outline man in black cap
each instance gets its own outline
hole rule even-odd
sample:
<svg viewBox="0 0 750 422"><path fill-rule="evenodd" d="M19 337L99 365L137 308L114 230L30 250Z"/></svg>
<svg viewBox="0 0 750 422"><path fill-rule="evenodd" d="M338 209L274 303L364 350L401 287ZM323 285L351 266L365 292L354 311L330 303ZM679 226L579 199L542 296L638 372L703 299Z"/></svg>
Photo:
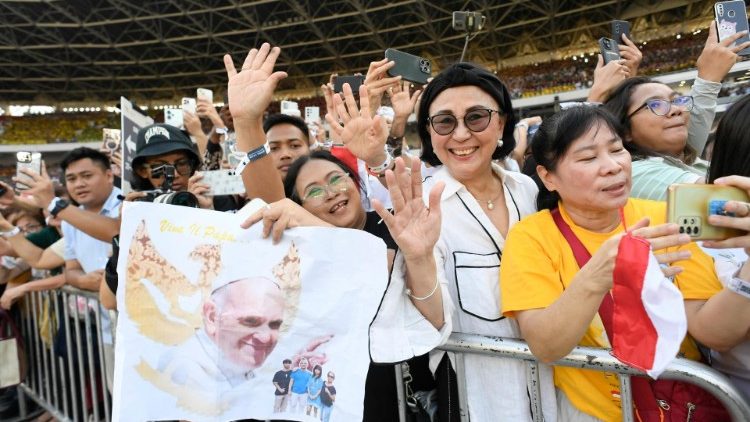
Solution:
<svg viewBox="0 0 750 422"><path fill-rule="evenodd" d="M165 180L166 168L170 166L174 168L174 178L171 189L175 191L183 191L188 189L188 181L201 164L197 147L191 140L188 135L176 128L166 124L154 124L143 128L137 134L136 147L136 153L132 162L133 174L131 184L135 190L141 191L161 188Z"/></svg>

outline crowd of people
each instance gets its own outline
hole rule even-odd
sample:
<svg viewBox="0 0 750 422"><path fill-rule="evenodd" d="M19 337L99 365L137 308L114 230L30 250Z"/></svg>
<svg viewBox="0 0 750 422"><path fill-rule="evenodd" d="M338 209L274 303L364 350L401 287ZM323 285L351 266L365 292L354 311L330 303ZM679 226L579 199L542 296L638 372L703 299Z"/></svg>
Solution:
<svg viewBox="0 0 750 422"><path fill-rule="evenodd" d="M750 96L739 97L717 125L710 162L700 158L710 135L722 82L748 43L734 46L737 36L719 42L713 24L693 64L699 73L688 96L641 75L650 55L624 37L621 60L562 71L572 80L583 74L594 75L588 102L545 117L516 118L505 76L464 61L447 67L424 86L411 89L408 82L386 72L395 64L386 59L373 61L358 92L347 85L337 94L330 83L322 86L329 133L312 136L304 119L268 111L277 83L288 75L274 68L281 49L266 44L250 50L239 69L228 54L224 59L229 103L221 110L199 103L197 116L186 115L185 131L159 122L138 131L130 192L123 194L107 153L83 147L72 150L60 164L66 189L56 189L47 172L24 171L23 191L2 183L0 230L3 261L0 306L9 310L30 291L53 289L63 285L99 292L102 305L114 310L119 286L112 250L116 250L122 201L151 200L156 189L183 192L200 208L233 213L254 197L269 204L243 222L245 228L261 223L263 236L279 240L287 229L302 226L360 229L384 240L388 250L389 290L370 328L371 363L365 380L364 421L398 421L395 365L406 361L411 369L413 390L436 390L437 421L460 421L457 381L466 386L466 408L471 421L531 420L531 385L523 361L471 354L464 356L463 370L457 373L454 353L437 350L453 331L524 339L540 362L555 362L578 346L613 347L607 309L619 252L631 237L647 242L660 270L649 276L676 286L688 325L679 356L708 363L728 375L746 399L750 399L750 260L750 201L728 201L703 224L738 230L732 237L696 243L677 224L666 222L667 189L675 183L730 185L750 194ZM544 420L609 421L621 419L620 384L615 374L542 364L539 383ZM273 381L276 412L293 411L326 421L336 417L334 373L304 358L284 360ZM245 157L243 195L212 196L201 172L229 166L224 145L229 142ZM687 412L698 420L713 420L716 404L674 400L671 412ZM406 121L416 113L421 155L412 157L402 146ZM636 412L659 411L659 402L635 399ZM220 338L207 329L196 341L213 343L224 354ZM672 41L654 52L673 52L684 60L683 45ZM531 78L552 79L541 66L525 72ZM227 355L244 372L258 365ZM46 270L45 276L30 280L26 268ZM172 381L184 383L176 370ZM589 254L581 260L576 249Z"/></svg>

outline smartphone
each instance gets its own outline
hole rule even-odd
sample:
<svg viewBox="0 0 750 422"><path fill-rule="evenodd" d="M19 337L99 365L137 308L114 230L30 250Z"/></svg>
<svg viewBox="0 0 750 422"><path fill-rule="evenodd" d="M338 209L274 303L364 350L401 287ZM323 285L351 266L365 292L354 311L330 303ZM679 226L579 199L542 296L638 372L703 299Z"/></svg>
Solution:
<svg viewBox="0 0 750 422"><path fill-rule="evenodd" d="M334 79L333 84L333 88L335 93L343 93L343 84L348 83L350 86L354 95L358 95L360 86L364 83L365 75L350 75L348 76L338 76Z"/></svg>
<svg viewBox="0 0 750 422"><path fill-rule="evenodd" d="M600 51L604 61L605 65L610 62L616 60L620 60L621 57L619 51L618 44L614 40L609 38L604 37L599 39Z"/></svg>
<svg viewBox="0 0 750 422"><path fill-rule="evenodd" d="M203 171L203 177L200 182L210 186L210 190L207 195L214 196L236 194L245 192L245 188L240 174L236 174L235 169L222 169L222 170Z"/></svg>
<svg viewBox="0 0 750 422"><path fill-rule="evenodd" d="M418 56L413 55L397 50L389 48L385 52L385 57L390 61L394 61L395 65L387 71L390 76L401 76L403 79L417 84L424 85L431 76L431 64L429 60Z"/></svg>
<svg viewBox="0 0 750 422"><path fill-rule="evenodd" d="M209 103L213 104L213 91L209 89L201 88L197 88L196 95L197 99L204 99L208 101Z"/></svg>
<svg viewBox="0 0 750 422"><path fill-rule="evenodd" d="M182 110L185 111L189 112L193 114L196 114L196 102L195 98L189 98L185 97L187 98L182 98Z"/></svg>
<svg viewBox="0 0 750 422"><path fill-rule="evenodd" d="M616 41L619 44L623 44L624 46L624 41L622 39L622 35L625 34L627 38L632 40L630 33L630 25L628 21L618 20L613 20L611 23L611 29L612 39Z"/></svg>
<svg viewBox="0 0 750 422"><path fill-rule="evenodd" d="M21 182L24 180L31 180L31 177L21 172L20 169L29 169L41 175L41 170L42 160L41 153L35 152L26 152L20 151L16 153L17 160L16 165L16 190L24 190L29 189L28 185Z"/></svg>
<svg viewBox="0 0 750 422"><path fill-rule="evenodd" d="M318 107L305 107L305 121L308 123L315 123L320 121L320 108Z"/></svg>
<svg viewBox="0 0 750 422"><path fill-rule="evenodd" d="M714 9L715 19L717 26L719 42L738 32L749 30L748 19L746 9L745 1L740 0L734 1L715 2ZM732 44L735 45L741 44L750 40L750 35L746 34ZM737 53L740 55L746 56L750 55L750 48L746 48Z"/></svg>
<svg viewBox="0 0 750 422"><path fill-rule="evenodd" d="M107 151L111 154L115 154L120 148L121 135L121 131L118 129L103 128L103 133L102 150Z"/></svg>
<svg viewBox="0 0 750 422"><path fill-rule="evenodd" d="M713 215L729 215L723 209L725 203L730 200L750 202L750 198L745 190L734 187L709 184L675 184L668 187L667 210L668 216L666 221L680 225L680 233L686 233L694 240L721 240L745 234L743 231L721 227L712 226L708 224L708 216Z"/></svg>
<svg viewBox="0 0 750 422"><path fill-rule="evenodd" d="M164 123L180 129L184 129L184 118L182 109L164 109Z"/></svg>

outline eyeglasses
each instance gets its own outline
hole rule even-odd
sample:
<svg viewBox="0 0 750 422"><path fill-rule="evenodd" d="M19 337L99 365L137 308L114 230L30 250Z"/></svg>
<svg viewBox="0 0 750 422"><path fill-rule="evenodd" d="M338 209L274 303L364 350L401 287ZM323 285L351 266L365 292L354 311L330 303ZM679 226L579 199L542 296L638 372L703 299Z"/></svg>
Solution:
<svg viewBox="0 0 750 422"><path fill-rule="evenodd" d="M502 114L496 110L482 108L473 110L464 115L462 119L466 128L473 132L482 132L488 127L492 117L492 113ZM436 133L440 135L449 135L454 131L458 123L458 117L451 114L446 113L432 116L427 119Z"/></svg>
<svg viewBox="0 0 750 422"><path fill-rule="evenodd" d="M332 375L327 375L327 377L331 379L335 379L336 378Z"/></svg>
<svg viewBox="0 0 750 422"><path fill-rule="evenodd" d="M177 161L173 163L155 163L147 165L150 170L151 174L151 178L160 178L164 177L164 172L160 171L163 167L168 165L174 167L177 173L183 176L189 176L192 171L192 162L188 159L183 159Z"/></svg>
<svg viewBox="0 0 750 422"><path fill-rule="evenodd" d="M43 226L40 224L35 223L31 223L24 226L20 227L19 228L20 231L26 234L33 233L35 233L41 230Z"/></svg>
<svg viewBox="0 0 750 422"><path fill-rule="evenodd" d="M685 111L691 111L694 103L692 96L678 96L670 100L656 98L647 100L638 108L628 115L628 119L641 110L647 108L654 114L658 116L665 116L670 112L672 105L684 108Z"/></svg>
<svg viewBox="0 0 750 422"><path fill-rule="evenodd" d="M341 193L346 192L349 187L347 182L349 178L345 173L336 173L330 177L327 185L313 185L308 187L305 192L302 200L307 201L314 205L318 205L323 203L327 193L334 195L337 193Z"/></svg>

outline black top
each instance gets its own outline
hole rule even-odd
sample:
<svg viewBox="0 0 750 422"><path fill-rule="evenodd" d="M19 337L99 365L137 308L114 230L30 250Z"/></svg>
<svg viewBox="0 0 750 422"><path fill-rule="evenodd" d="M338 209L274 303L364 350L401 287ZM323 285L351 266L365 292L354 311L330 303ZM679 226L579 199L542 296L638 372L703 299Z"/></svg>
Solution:
<svg viewBox="0 0 750 422"><path fill-rule="evenodd" d="M363 229L364 231L380 238L384 241L388 249L394 250L398 250L398 246L391 236L385 223L381 221L380 216L376 212L372 211L367 213L365 225Z"/></svg>
<svg viewBox="0 0 750 422"><path fill-rule="evenodd" d="M290 381L291 374L291 370L288 371L282 370L276 372L273 378L272 382L278 384L278 387L284 391L280 392L274 385L274 394L278 396L286 395L288 392L288 388Z"/></svg>
<svg viewBox="0 0 750 422"><path fill-rule="evenodd" d="M324 383L321 395L320 394L321 401L323 405L329 407L333 405L332 396L336 396L336 390L334 385L328 386Z"/></svg>

